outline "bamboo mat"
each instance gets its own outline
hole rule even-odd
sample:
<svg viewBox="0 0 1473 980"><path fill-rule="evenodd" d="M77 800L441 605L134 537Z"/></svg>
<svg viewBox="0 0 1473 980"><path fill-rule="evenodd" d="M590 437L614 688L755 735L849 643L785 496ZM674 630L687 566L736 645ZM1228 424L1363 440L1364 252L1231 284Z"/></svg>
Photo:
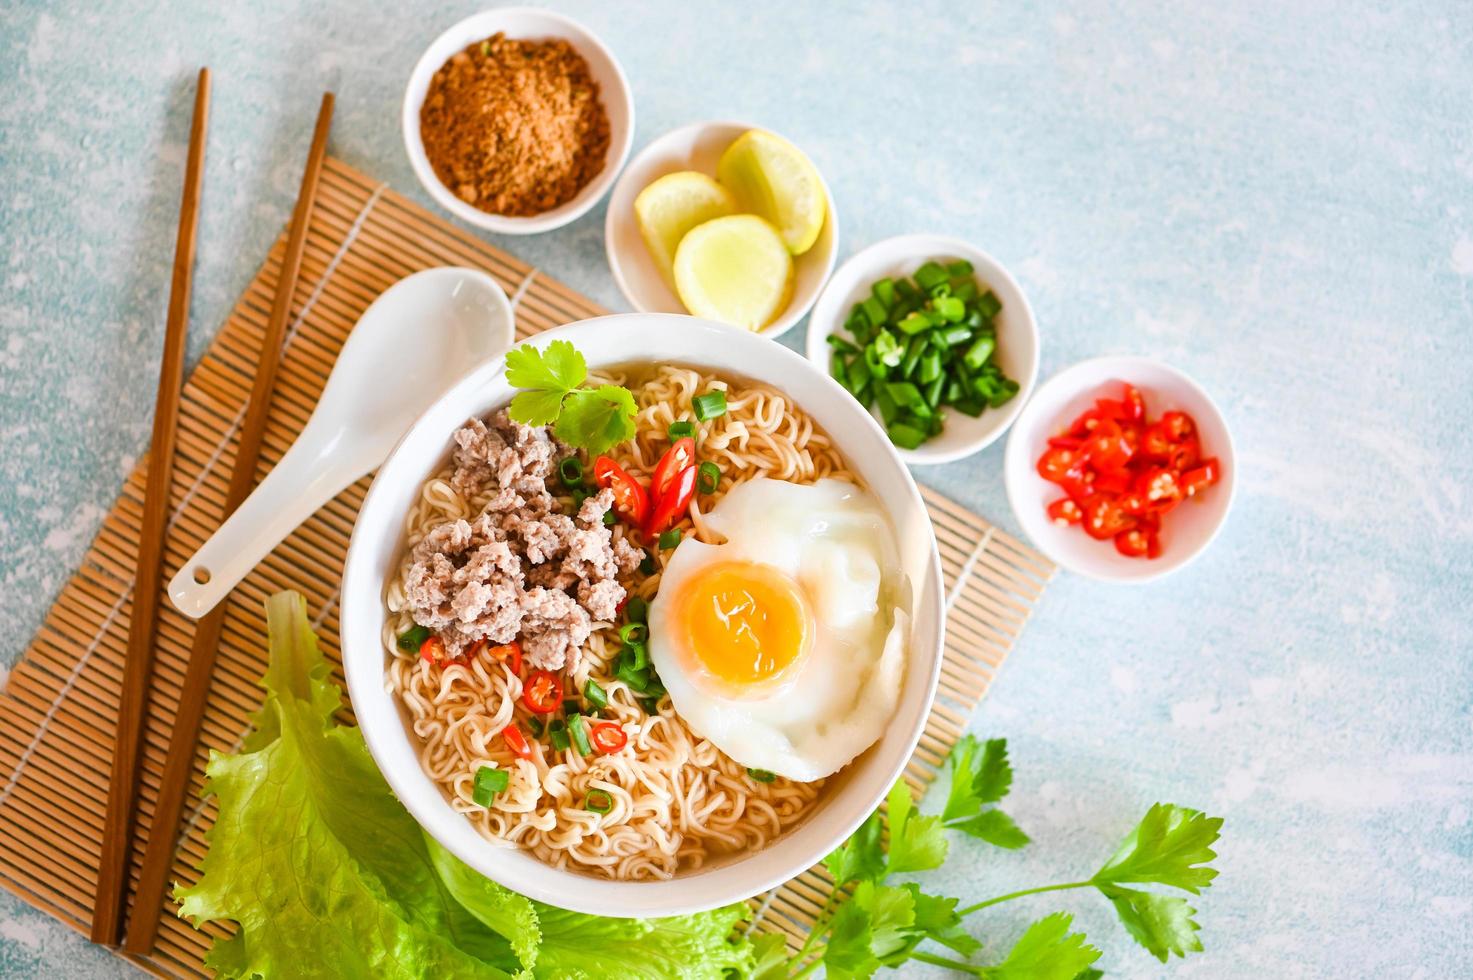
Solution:
<svg viewBox="0 0 1473 980"><path fill-rule="evenodd" d="M126 640L145 475L141 466L130 476L74 578L70 579L0 695L0 885L85 935L96 878L103 813L94 789L106 785ZM414 271L440 265L470 266L491 273L514 301L518 337L605 312L558 282L443 221L331 157L326 164L307 242L258 475L274 465L306 422L344 339L360 314L382 290ZM927 489L926 499L937 533L944 568L948 613L946 651L938 699L907 777L918 790L931 780L1020 633L1054 569L1045 558L956 504ZM175 881L195 882L215 807L199 798L208 751L237 749L261 697L256 681L265 668L264 598L280 589L295 588L305 594L326 653L338 660L338 582L354 517L368 485L367 477L328 504L288 538L232 593L174 868ZM285 244L283 234L185 386L165 557L167 578L218 525L234 453L233 438L242 419ZM161 615L150 722L145 737L138 833L150 827L163 758L188 654L193 624L165 602ZM821 867L754 901L754 928L798 934L819 908L827 882ZM175 916L168 902L155 952L132 962L159 976L203 976L202 959L219 926L198 932ZM141 845L134 852L133 879L137 879Z"/></svg>

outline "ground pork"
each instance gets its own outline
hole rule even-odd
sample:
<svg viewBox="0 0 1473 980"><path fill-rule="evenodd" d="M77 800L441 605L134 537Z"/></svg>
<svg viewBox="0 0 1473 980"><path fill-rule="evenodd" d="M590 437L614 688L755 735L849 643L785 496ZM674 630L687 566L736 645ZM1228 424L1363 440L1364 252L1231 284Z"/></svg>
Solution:
<svg viewBox="0 0 1473 980"><path fill-rule="evenodd" d="M602 519L613 504L613 491L606 489L585 499L574 516L566 515L547 488L558 458L567 451L542 427L522 426L498 412L486 420L473 419L457 432L451 485L467 497L487 502L475 519L449 521L432 528L413 549L402 584L414 621L439 633L449 656L457 656L478 639L501 645L518 638L529 665L547 670L576 669L581 651L598 622L613 621L627 593L619 578L631 574L644 557L642 550L613 535Z"/></svg>

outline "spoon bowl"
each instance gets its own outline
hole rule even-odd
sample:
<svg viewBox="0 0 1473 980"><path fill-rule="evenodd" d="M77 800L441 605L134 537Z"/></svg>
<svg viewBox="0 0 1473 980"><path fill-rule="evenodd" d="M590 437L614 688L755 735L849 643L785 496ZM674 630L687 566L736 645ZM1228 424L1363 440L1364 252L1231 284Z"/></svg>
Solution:
<svg viewBox="0 0 1473 980"><path fill-rule="evenodd" d="M513 313L504 291L488 274L465 268L436 268L409 275L385 291L368 307L346 340L313 414L297 440L257 488L184 565L168 584L169 598L180 611L193 618L203 617L301 522L351 484L377 467L418 417L464 375L507 350L514 340Z"/></svg>

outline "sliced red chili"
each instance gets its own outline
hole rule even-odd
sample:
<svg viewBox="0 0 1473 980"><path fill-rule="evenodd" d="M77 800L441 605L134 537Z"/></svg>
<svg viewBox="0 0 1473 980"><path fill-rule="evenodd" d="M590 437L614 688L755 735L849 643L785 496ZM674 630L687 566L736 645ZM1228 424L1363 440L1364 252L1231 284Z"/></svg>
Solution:
<svg viewBox="0 0 1473 980"><path fill-rule="evenodd" d="M489 647L486 652L494 659L507 665L512 673L519 676L522 670L523 662L523 653L520 643L514 639L511 643Z"/></svg>
<svg viewBox="0 0 1473 980"><path fill-rule="evenodd" d="M1185 439L1178 443L1173 444L1166 460L1168 468L1181 473L1195 466L1200 460L1200 443L1194 435Z"/></svg>
<svg viewBox="0 0 1473 980"><path fill-rule="evenodd" d="M1114 539L1115 546L1118 552L1128 557L1136 557L1157 558L1160 553L1159 533L1152 527L1138 527L1118 533Z"/></svg>
<svg viewBox="0 0 1473 980"><path fill-rule="evenodd" d="M593 726L590 733L590 739L594 747L599 751L606 754L612 753L620 750L627 744L628 736L620 726L612 722L600 722Z"/></svg>
<svg viewBox="0 0 1473 980"><path fill-rule="evenodd" d="M1196 434L1196 424L1190 415L1184 412L1176 411L1168 411L1162 415L1158 423L1165 431L1169 439L1174 442L1180 442Z"/></svg>
<svg viewBox="0 0 1473 980"><path fill-rule="evenodd" d="M1084 459L1084 454L1081 448L1050 447L1039 459L1036 468L1040 476L1051 482L1061 484L1073 474L1078 472L1076 468Z"/></svg>
<svg viewBox="0 0 1473 980"><path fill-rule="evenodd" d="M1164 426L1159 421L1146 427L1142 434L1139 446L1139 452L1152 459L1163 462L1169 459L1172 451L1174 441Z"/></svg>
<svg viewBox="0 0 1473 980"><path fill-rule="evenodd" d="M1170 469L1157 467L1146 471L1137 476L1134 490L1144 498L1143 511L1147 513L1161 514L1175 507L1183 498L1183 491L1176 472Z"/></svg>
<svg viewBox="0 0 1473 980"><path fill-rule="evenodd" d="M595 482L602 488L611 488L614 492L614 508L617 515L627 524L634 527L641 527L648 519L650 508L650 497L644 487L615 461L608 456L600 456L595 460L594 469Z"/></svg>
<svg viewBox="0 0 1473 980"><path fill-rule="evenodd" d="M655 503L660 500L686 468L696 464L695 440L688 436L676 441L665 453L658 462L651 478L650 494Z"/></svg>
<svg viewBox="0 0 1473 980"><path fill-rule="evenodd" d="M1189 497L1217 483L1220 478L1220 465L1217 457L1206 459L1199 465L1182 473L1180 480L1183 495Z"/></svg>
<svg viewBox="0 0 1473 980"><path fill-rule="evenodd" d="M657 536L677 523L685 516L695 492L697 477L697 466L691 465L679 473L669 485L665 493L657 498L649 522L645 528L645 533L651 537Z"/></svg>
<svg viewBox="0 0 1473 980"><path fill-rule="evenodd" d="M1122 469L1129 462L1131 455L1130 447L1124 438L1119 425L1114 419L1105 418L1100 420L1084 447L1090 463L1096 470L1103 471Z"/></svg>
<svg viewBox="0 0 1473 980"><path fill-rule="evenodd" d="M1122 403L1125 408L1125 416L1128 421L1139 422L1144 421L1145 413L1144 400L1139 390L1129 383L1123 383L1123 392Z"/></svg>
<svg viewBox="0 0 1473 980"><path fill-rule="evenodd" d="M1111 399L1101 398L1096 400L1096 409L1102 418L1117 421L1129 420L1129 409L1123 402Z"/></svg>
<svg viewBox="0 0 1473 980"><path fill-rule="evenodd" d="M1132 486L1129 472L1123 469L1117 469L1098 473L1091 485L1094 492L1118 495L1128 492Z"/></svg>
<svg viewBox="0 0 1473 980"><path fill-rule="evenodd" d="M1124 510L1117 499L1105 494L1097 494L1082 502L1081 507L1083 516L1082 525L1087 534L1099 540L1105 540L1136 526L1137 521L1135 517Z"/></svg>
<svg viewBox="0 0 1473 980"><path fill-rule="evenodd" d="M1073 450L1078 450L1084 447L1084 439L1066 435L1050 437L1047 442L1050 447Z"/></svg>
<svg viewBox="0 0 1473 980"><path fill-rule="evenodd" d="M1097 408L1091 408L1080 414L1075 420L1067 434L1077 438L1085 438L1090 435L1101 419L1101 414Z"/></svg>
<svg viewBox="0 0 1473 980"><path fill-rule="evenodd" d="M425 640L420 646L419 653L422 659L430 663L438 663L447 660L446 651L443 641L440 637L432 635Z"/></svg>
<svg viewBox="0 0 1473 980"><path fill-rule="evenodd" d="M526 679L522 696L523 704L531 711L538 714L550 714L560 707L563 697L563 683L558 676L545 670L535 670Z"/></svg>
<svg viewBox="0 0 1473 980"><path fill-rule="evenodd" d="M1081 523L1083 514L1078 502L1071 498L1067 497L1055 501L1048 505L1047 512L1050 519L1057 524L1065 526Z"/></svg>
<svg viewBox="0 0 1473 980"><path fill-rule="evenodd" d="M521 758L530 760L532 756L532 750L525 736L514 722L502 730L502 737L508 749L515 755Z"/></svg>

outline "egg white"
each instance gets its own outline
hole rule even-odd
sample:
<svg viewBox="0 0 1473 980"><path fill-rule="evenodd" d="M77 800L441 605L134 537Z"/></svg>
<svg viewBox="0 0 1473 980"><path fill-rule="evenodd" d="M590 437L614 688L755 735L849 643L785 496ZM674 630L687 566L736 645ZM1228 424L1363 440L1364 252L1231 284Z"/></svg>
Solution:
<svg viewBox="0 0 1473 980"><path fill-rule="evenodd" d="M650 656L681 718L738 763L801 781L813 781L836 772L878 740L896 710L903 683L910 619L900 604L898 549L887 518L867 491L831 478L809 486L758 478L733 488L706 517L707 525L727 540L717 546L690 539L681 543L670 558L649 611ZM676 599L692 576L705 567L728 560L772 565L796 581L813 611L812 642L805 659L781 685L762 693L733 697L703 671L678 618Z"/></svg>

